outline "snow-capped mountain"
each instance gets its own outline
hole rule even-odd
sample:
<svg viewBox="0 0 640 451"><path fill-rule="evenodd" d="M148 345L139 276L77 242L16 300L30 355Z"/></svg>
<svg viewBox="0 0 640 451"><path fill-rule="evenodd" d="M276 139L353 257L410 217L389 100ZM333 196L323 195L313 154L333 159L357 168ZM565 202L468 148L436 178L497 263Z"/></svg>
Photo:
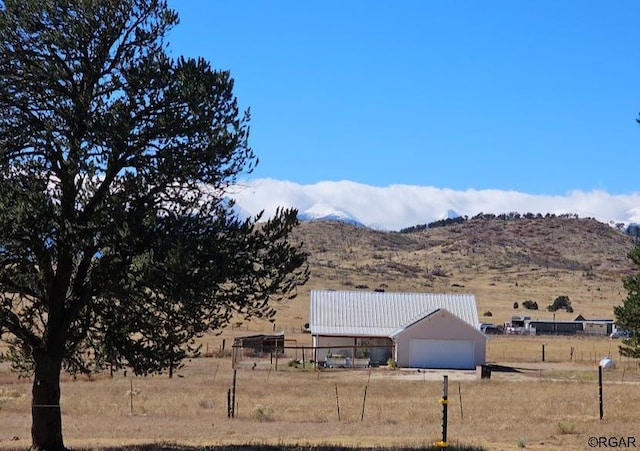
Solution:
<svg viewBox="0 0 640 451"><path fill-rule="evenodd" d="M343 211L337 209L325 203L316 203L310 208L298 214L298 218L302 221L323 220L330 220L343 222L360 226L364 225L351 215Z"/></svg>
<svg viewBox="0 0 640 451"><path fill-rule="evenodd" d="M454 219L460 217L461 215L456 212L456 211L452 209L448 209L444 218L445 219Z"/></svg>

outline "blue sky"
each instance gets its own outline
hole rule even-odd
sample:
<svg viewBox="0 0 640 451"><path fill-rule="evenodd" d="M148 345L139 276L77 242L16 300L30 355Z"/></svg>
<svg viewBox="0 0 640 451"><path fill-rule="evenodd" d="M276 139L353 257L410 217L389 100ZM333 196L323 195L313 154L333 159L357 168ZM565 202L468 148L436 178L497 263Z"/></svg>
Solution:
<svg viewBox="0 0 640 451"><path fill-rule="evenodd" d="M261 161L251 179L270 178L308 184L329 180L347 180L374 186L403 184L455 189L495 189L547 195L564 194L573 190L603 190L614 195L638 192L637 162L640 128L635 121L640 109L639 77L640 3L632 1L407 1L393 2L370 0L307 2L300 1L170 0L169 4L179 12L182 21L169 36L173 55L204 56L214 67L231 70L240 104L252 110L251 144Z"/></svg>

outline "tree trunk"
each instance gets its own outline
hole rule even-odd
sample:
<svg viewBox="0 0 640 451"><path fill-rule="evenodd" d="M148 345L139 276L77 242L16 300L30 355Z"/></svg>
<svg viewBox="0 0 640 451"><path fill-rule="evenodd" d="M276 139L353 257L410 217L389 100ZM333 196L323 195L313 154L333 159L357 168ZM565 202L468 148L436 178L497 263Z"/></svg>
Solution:
<svg viewBox="0 0 640 451"><path fill-rule="evenodd" d="M32 426L31 430L32 444L30 451L65 451L63 441L60 403L60 381L61 359L52 356L46 352L34 352L35 369L32 393Z"/></svg>

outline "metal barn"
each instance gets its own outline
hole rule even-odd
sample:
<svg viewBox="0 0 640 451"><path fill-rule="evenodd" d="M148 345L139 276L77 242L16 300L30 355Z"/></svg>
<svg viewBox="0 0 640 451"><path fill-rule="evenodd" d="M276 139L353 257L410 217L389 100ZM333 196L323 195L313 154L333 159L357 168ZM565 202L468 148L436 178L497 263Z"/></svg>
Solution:
<svg viewBox="0 0 640 451"><path fill-rule="evenodd" d="M480 330L475 296L468 294L403 293L351 291L327 291L311 291L310 328L318 362L326 361L328 355L339 355L352 359L369 358L372 365L384 365L391 357L399 367L430 368L472 369L486 363L486 337Z"/></svg>

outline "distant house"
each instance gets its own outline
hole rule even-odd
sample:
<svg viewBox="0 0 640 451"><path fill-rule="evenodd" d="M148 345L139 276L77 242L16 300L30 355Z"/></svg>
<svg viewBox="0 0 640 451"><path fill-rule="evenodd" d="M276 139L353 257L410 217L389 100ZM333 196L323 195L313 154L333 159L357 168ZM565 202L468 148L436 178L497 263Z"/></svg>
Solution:
<svg viewBox="0 0 640 451"><path fill-rule="evenodd" d="M350 291L311 291L310 329L318 363L326 360L328 354L339 355L354 359L369 358L372 364L386 364L391 357L399 367L430 368L471 369L486 362L486 337L480 330L475 296L468 294L402 293Z"/></svg>

